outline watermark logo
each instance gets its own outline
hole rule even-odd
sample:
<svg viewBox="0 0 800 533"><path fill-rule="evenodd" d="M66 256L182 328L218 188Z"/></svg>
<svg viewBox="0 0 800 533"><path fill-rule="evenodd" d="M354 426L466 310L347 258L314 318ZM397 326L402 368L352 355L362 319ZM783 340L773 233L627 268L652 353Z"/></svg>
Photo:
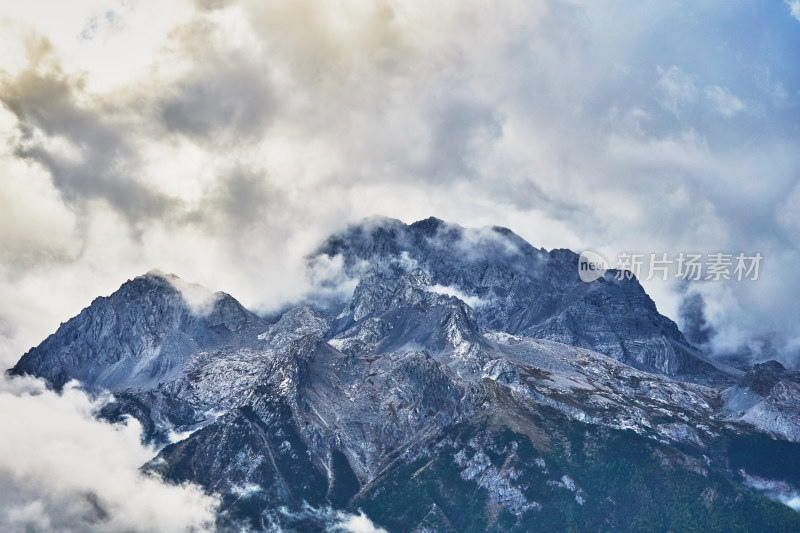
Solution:
<svg viewBox="0 0 800 533"><path fill-rule="evenodd" d="M584 282L591 282L603 277L606 271L609 267L608 262L602 254L593 250L584 250L580 255L578 265L580 279Z"/></svg>
<svg viewBox="0 0 800 533"><path fill-rule="evenodd" d="M580 279L585 282L594 281L604 276L607 270L615 269L614 278L618 280L633 279L645 280L658 279L666 281L670 278L688 281L758 281L760 274L760 269L763 258L761 253L732 253L718 252L705 254L690 252L682 252L673 256L667 253L656 253L622 252L617 255L615 263L612 267L602 254L593 250L586 250L580 254L578 265Z"/></svg>

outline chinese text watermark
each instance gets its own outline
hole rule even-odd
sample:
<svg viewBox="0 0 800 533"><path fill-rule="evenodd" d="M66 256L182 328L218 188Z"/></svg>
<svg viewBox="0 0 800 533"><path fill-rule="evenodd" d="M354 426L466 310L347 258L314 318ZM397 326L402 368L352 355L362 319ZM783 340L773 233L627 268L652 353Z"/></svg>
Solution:
<svg viewBox="0 0 800 533"><path fill-rule="evenodd" d="M590 282L605 276L606 271L613 269L615 278L619 280L636 278L642 280L662 279L660 280L676 279L688 281L758 281L763 256L760 252L750 253L731 253L719 252L709 253L681 252L671 255L665 252L657 253L623 252L617 254L613 265L601 254L593 250L585 250L579 257L578 268L581 281Z"/></svg>

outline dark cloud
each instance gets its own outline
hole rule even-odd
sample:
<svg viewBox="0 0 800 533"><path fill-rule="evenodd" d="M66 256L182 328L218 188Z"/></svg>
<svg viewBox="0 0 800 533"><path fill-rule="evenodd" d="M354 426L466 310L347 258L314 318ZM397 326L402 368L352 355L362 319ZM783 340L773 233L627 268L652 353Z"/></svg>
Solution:
<svg viewBox="0 0 800 533"><path fill-rule="evenodd" d="M234 0L195 0L195 3L199 9L206 10L215 10L222 9L232 4Z"/></svg>
<svg viewBox="0 0 800 533"><path fill-rule="evenodd" d="M220 176L214 187L209 190L202 204L202 208L188 213L177 223L186 223L196 225L204 230L224 235L232 242L247 246L254 233L260 231L272 223L279 222L283 212L283 206L287 200L284 194L270 185L268 178L261 172L241 166L237 166Z"/></svg>
<svg viewBox="0 0 800 533"><path fill-rule="evenodd" d="M238 54L232 54L210 62L206 60L187 79L181 80L167 98L161 102L162 116L168 130L212 142L219 142L223 134L230 143L246 142L249 138L262 132L269 122L275 106L269 81L262 67Z"/></svg>
<svg viewBox="0 0 800 533"><path fill-rule="evenodd" d="M431 181L450 181L480 178L480 161L485 152L491 150L495 142L502 137L502 122L495 109L479 102L446 99L442 102L437 102L433 111L433 137L428 168L422 169Z"/></svg>
<svg viewBox="0 0 800 533"><path fill-rule="evenodd" d="M684 297L680 305L679 310L680 321L682 330L687 339L696 346L707 350L709 342L715 333L714 329L707 321L705 314L705 302L702 295L698 293L690 293Z"/></svg>
<svg viewBox="0 0 800 533"><path fill-rule="evenodd" d="M236 169L221 185L221 189L218 199L222 211L231 215L239 227L245 226L255 221L266 219L272 211L277 210L280 199L279 193L270 190L263 175L242 169Z"/></svg>
<svg viewBox="0 0 800 533"><path fill-rule="evenodd" d="M0 102L18 118L21 136L14 142L14 151L19 157L37 162L49 170L54 184L66 202L80 207L88 200L103 199L133 223L163 214L170 205L168 199L144 186L137 179L140 163L135 147L131 144L129 124L116 116L128 112L92 100L91 96L84 92L84 79L67 76L59 67L51 45L44 39L39 38L29 45L30 63L28 68L12 77L6 76L0 85Z"/></svg>

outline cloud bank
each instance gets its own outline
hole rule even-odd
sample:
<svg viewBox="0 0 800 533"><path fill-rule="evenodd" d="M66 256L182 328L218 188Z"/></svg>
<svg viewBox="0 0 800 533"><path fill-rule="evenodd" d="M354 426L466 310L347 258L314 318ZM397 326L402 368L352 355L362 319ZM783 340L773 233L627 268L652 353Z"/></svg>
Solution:
<svg viewBox="0 0 800 533"><path fill-rule="evenodd" d="M134 420L125 425L113 425L94 419L92 415L98 405L78 389L68 386L61 395L47 390L43 382L30 378L9 378L4 375L0 378L0 425L3 435L0 441L0 529L9 533L37 531L70 532L104 532L111 531L152 532L213 531L216 501L192 485L173 486L139 473L138 468L155 454L154 450L141 445L141 429Z"/></svg>
<svg viewBox="0 0 800 533"><path fill-rule="evenodd" d="M0 76L0 297L0 360L7 366L96 296L112 292L123 281L155 268L233 295L250 308L271 310L308 289L302 258L330 232L369 215L381 214L410 222L432 215L470 227L507 225L537 247L598 250L610 257L627 250L676 254L682 251L763 253L763 277L755 284L719 283L692 289L703 295L712 353L736 352L768 337L786 364L797 364L800 326L794 295L800 293L800 278L791 274L800 259L800 157L796 149L800 77L792 51L800 46L795 2L701 0L689 6L655 1L594 3L565 0L513 0L499 8L479 1L231 0L220 1L84 0L62 6L41 0L5 6L1 12L3 69ZM672 283L654 282L647 285L661 311L677 320L684 290Z"/></svg>

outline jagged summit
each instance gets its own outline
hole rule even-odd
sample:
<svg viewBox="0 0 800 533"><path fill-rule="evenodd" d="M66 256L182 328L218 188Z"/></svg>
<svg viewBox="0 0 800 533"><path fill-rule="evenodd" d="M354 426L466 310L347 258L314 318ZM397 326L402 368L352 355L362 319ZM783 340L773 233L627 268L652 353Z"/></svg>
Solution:
<svg viewBox="0 0 800 533"><path fill-rule="evenodd" d="M261 330L265 327L259 318L226 293L214 293L195 284L190 284L173 275L152 271L126 282L110 296L97 298L77 316L63 325L40 345L27 352L11 370L11 374L33 374L48 379L56 389L75 378L88 387L114 389L133 385L144 386L155 384L167 377L179 374L191 356L199 351L216 349L226 345L240 345L244 340L237 334L250 330Z"/></svg>
<svg viewBox="0 0 800 533"><path fill-rule="evenodd" d="M467 228L432 217L407 225L401 221L389 218L374 217L349 227L343 231L328 238L319 249L317 253L331 256L340 255L346 260L349 268L358 268L358 260L373 262L407 253L411 259L420 260L423 256L432 262L448 257L456 265L494 256L508 257L515 256L530 258L546 254L545 250L538 250L508 229L496 226L490 226L478 229Z"/></svg>
<svg viewBox="0 0 800 533"><path fill-rule="evenodd" d="M474 306L477 319L481 327L552 340L595 350L641 369L720 383L734 383L734 373L719 365L712 365L687 341L674 322L661 314L637 280L616 280L612 274L592 283L583 283L578 276L578 255L570 250L556 249L549 252L536 248L507 228L493 226L476 229L465 228L431 217L408 225L393 219L371 219L330 237L317 251L316 256L341 257L348 275L362 279L362 285L371 278L364 274L376 265L392 264L403 273L420 268L430 276L432 285L447 287L480 305Z"/></svg>

